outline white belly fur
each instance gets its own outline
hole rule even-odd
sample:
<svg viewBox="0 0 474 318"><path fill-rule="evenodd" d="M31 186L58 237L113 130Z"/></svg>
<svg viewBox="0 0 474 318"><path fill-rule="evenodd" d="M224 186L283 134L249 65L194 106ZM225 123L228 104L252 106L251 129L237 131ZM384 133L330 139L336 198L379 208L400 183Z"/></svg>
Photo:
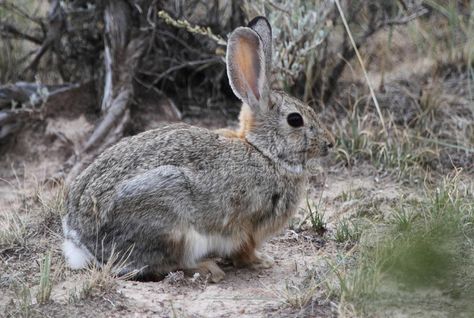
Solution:
<svg viewBox="0 0 474 318"><path fill-rule="evenodd" d="M234 238L217 235L208 235L202 234L191 228L185 232L185 242L186 240L185 249L186 249L183 261L185 267L194 268L200 260L208 255L212 254L218 256L229 256L239 248L241 244L239 241Z"/></svg>

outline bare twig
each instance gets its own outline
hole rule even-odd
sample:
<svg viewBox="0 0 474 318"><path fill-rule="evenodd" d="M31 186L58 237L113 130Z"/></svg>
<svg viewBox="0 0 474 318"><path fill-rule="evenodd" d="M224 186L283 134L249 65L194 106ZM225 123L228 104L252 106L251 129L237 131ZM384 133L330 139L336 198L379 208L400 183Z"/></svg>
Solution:
<svg viewBox="0 0 474 318"><path fill-rule="evenodd" d="M6 1L0 1L0 7L2 7L11 12L15 13L15 14L31 21L39 25L43 28L44 24L42 20L42 19L32 16L28 13L18 6L10 2Z"/></svg>
<svg viewBox="0 0 474 318"><path fill-rule="evenodd" d="M1 25L0 23L0 33L4 38L8 37L17 39L21 39L29 41L39 45L41 45L43 41L42 39L24 33L19 30L14 26L10 24L6 23L2 23Z"/></svg>
<svg viewBox="0 0 474 318"><path fill-rule="evenodd" d="M215 35L209 27L193 26L186 20L176 20L171 17L167 12L163 11L159 11L158 16L163 19L166 23L176 27L185 29L189 32L206 36L211 39L217 42L217 44L225 46L227 43L221 36Z"/></svg>
<svg viewBox="0 0 474 318"><path fill-rule="evenodd" d="M78 86L70 84L60 85L41 85L32 83L19 82L15 84L11 84L0 87L0 140L4 139L16 132L26 123L35 118L40 118L45 112L44 106L48 98L68 91Z"/></svg>
<svg viewBox="0 0 474 318"><path fill-rule="evenodd" d="M65 15L63 10L61 7L59 0L54 0L50 11L48 17L48 27L46 36L40 48L39 48L32 61L26 68L25 71L30 70L36 72L37 67L40 61L43 56L52 46L55 42L59 41L65 30Z"/></svg>
<svg viewBox="0 0 474 318"><path fill-rule="evenodd" d="M272 1L268 1L267 3L274 8L288 15L291 15L291 12L285 8L282 7L278 5Z"/></svg>
<svg viewBox="0 0 474 318"><path fill-rule="evenodd" d="M396 18L383 21L381 27L387 27L400 25L404 25L414 20L427 13L428 11L427 9L423 8L418 11L408 16L400 16Z"/></svg>
<svg viewBox="0 0 474 318"><path fill-rule="evenodd" d="M212 57L214 58L203 59L205 60L189 61L174 66L169 68L158 76L156 78L153 82L153 84L155 84L170 74L179 70L183 68L201 65L206 64L210 64L223 62L223 59L216 57Z"/></svg>

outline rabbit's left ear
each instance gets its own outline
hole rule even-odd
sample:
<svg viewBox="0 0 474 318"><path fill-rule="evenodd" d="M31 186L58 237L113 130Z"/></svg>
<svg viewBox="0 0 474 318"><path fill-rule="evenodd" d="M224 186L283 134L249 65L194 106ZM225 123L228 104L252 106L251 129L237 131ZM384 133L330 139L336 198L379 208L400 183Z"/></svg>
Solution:
<svg viewBox="0 0 474 318"><path fill-rule="evenodd" d="M228 41L226 61L229 81L233 91L241 100L250 106L253 112L259 112L268 109L269 93L269 87L266 74L266 60L264 50L264 45L259 35L253 29L246 27L238 27L231 35Z"/></svg>
<svg viewBox="0 0 474 318"><path fill-rule="evenodd" d="M262 16L258 16L253 19L248 23L248 27L254 30L259 36L262 42L265 59L266 71L266 76L269 80L271 74L272 56L272 31L271 26L269 22L266 18Z"/></svg>

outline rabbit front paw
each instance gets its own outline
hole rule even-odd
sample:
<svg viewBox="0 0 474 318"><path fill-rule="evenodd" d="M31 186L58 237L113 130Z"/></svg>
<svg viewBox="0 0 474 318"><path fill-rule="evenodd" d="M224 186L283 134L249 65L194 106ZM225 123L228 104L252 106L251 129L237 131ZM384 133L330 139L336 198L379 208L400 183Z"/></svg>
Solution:
<svg viewBox="0 0 474 318"><path fill-rule="evenodd" d="M254 261L252 262L251 267L257 269L266 269L271 268L274 264L274 259L270 256L267 254L259 252L256 252L255 255L256 257Z"/></svg>
<svg viewBox="0 0 474 318"><path fill-rule="evenodd" d="M198 273L201 277L206 278L208 278L211 282L216 283L220 282L224 279L225 275L224 271L212 260L206 260L201 262L194 268L190 268L185 270L185 273L190 276L192 276L196 273Z"/></svg>
<svg viewBox="0 0 474 318"><path fill-rule="evenodd" d="M254 269L267 269L272 267L274 263L273 258L268 255L264 253L259 252L255 250L246 250L236 254L232 259L233 265L236 267L250 267Z"/></svg>

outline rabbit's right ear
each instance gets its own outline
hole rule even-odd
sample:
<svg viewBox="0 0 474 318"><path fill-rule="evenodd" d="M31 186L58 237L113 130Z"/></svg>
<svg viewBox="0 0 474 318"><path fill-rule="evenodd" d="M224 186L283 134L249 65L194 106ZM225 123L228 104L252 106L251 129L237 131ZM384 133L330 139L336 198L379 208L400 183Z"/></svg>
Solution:
<svg viewBox="0 0 474 318"><path fill-rule="evenodd" d="M267 82L265 56L263 44L258 34L253 30L247 27L238 27L231 35L228 42L227 51L227 57L226 61L228 78L233 91L237 97L250 106L253 111L260 111L268 108L269 91L269 87Z"/></svg>

